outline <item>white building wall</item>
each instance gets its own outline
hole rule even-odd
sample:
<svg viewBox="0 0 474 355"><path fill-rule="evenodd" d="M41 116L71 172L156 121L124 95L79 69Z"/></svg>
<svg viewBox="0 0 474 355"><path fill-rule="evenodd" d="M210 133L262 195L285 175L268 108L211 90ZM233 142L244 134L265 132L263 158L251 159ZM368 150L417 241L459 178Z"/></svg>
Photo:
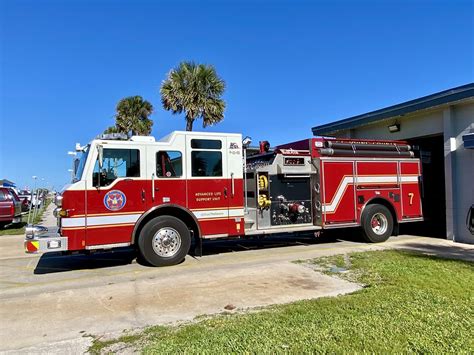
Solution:
<svg viewBox="0 0 474 355"><path fill-rule="evenodd" d="M474 149L465 149L463 143L462 136L468 133L474 132L474 103L466 105L460 105L453 107L453 123L455 143L456 150L454 152L454 171L453 184L454 206L453 216L454 228L454 240L461 242L474 244L474 237L467 228L466 221L468 210L474 203Z"/></svg>
<svg viewBox="0 0 474 355"><path fill-rule="evenodd" d="M447 238L455 241L474 244L474 235L471 235L466 226L466 219L469 207L474 203L474 149L465 149L463 145L462 136L467 133L474 132L474 101L456 104L449 107L439 107L432 110L400 117L388 119L364 126L348 130L337 132L336 136L350 138L384 139L401 140L439 134L443 134L445 143L445 174L446 198ZM390 133L387 126L398 122L401 126L400 132Z"/></svg>
<svg viewBox="0 0 474 355"><path fill-rule="evenodd" d="M438 110L423 114L407 116L395 119L389 119L378 122L374 124L356 128L350 130L350 138L368 138L394 140L400 140L417 137L439 134L443 132L443 111L438 109ZM397 123L399 123L401 127L400 131L392 133L388 131L388 126Z"/></svg>

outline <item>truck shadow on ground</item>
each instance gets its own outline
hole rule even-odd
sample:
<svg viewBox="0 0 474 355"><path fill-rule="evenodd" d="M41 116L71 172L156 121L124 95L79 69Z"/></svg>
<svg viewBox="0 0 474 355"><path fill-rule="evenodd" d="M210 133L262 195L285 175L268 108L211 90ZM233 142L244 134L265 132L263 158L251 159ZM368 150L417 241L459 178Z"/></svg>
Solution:
<svg viewBox="0 0 474 355"><path fill-rule="evenodd" d="M204 240L202 252L203 257L212 255L289 247L294 246L301 246L322 245L331 243L336 245L341 242L348 242L366 244L361 236L360 229L339 229L326 231L317 238L311 233L295 235L289 234L277 236L267 236L263 238L236 239L224 240ZM134 248L123 248L105 252L97 252L90 254L62 255L58 253L43 254L35 267L34 274L45 274L90 269L102 269L122 266L133 263L136 258L136 263L142 266L151 267L147 263L139 258ZM452 245L436 245L420 243L406 243L401 249L418 252L422 256L431 256L465 260L474 262L474 249ZM194 245L192 246L188 257L200 258L195 251Z"/></svg>
<svg viewBox="0 0 474 355"><path fill-rule="evenodd" d="M126 265L132 263L136 256L135 251L130 248L125 249L118 249L113 251L103 252L98 252L91 254L83 254L63 255L59 253L53 253L43 254L40 258L34 270L34 274L39 274L37 275L71 271L78 270L108 268Z"/></svg>
<svg viewBox="0 0 474 355"><path fill-rule="evenodd" d="M223 240L206 240L203 242L202 253L203 257L213 255L267 249L281 248L295 246L308 246L318 244L327 244L348 241L364 243L358 234L351 231L343 233L339 230L338 234L333 231L327 232L318 237L311 234L272 236L268 236L264 238L237 239ZM133 248L122 248L104 252L98 252L87 254L63 255L59 253L53 253L43 254L40 258L35 268L34 273L39 275L44 274L64 272L78 270L108 268L122 266L132 263L135 259L138 264L142 266L151 266L139 258ZM188 256L198 258L193 245ZM345 239L340 239L342 233Z"/></svg>
<svg viewBox="0 0 474 355"><path fill-rule="evenodd" d="M470 262L474 262L474 248L470 248L465 245L455 246L457 245L438 245L418 243L408 243L398 248L400 250L412 252L416 254L421 257L432 257L461 260Z"/></svg>
<svg viewBox="0 0 474 355"><path fill-rule="evenodd" d="M307 246L319 244L335 243L343 241L343 239L338 239L336 233L325 233L318 237L316 237L311 233L305 234L291 235L267 236L263 238L251 238L245 239L204 241L202 253L203 256L247 251L254 250L281 248L293 246ZM356 241L357 237L346 235L345 240ZM197 256L193 248L192 247L190 255ZM361 238L359 241L362 242Z"/></svg>

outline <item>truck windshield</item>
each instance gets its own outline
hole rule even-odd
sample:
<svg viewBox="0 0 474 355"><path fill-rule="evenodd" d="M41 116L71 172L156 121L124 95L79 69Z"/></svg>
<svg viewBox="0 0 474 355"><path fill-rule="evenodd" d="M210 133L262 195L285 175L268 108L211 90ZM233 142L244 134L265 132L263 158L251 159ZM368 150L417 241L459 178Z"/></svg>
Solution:
<svg viewBox="0 0 474 355"><path fill-rule="evenodd" d="M78 158L78 163L75 162L74 167L74 172L73 183L78 181L81 180L85 165L88 155L90 149L90 145L87 145L84 149L79 159Z"/></svg>

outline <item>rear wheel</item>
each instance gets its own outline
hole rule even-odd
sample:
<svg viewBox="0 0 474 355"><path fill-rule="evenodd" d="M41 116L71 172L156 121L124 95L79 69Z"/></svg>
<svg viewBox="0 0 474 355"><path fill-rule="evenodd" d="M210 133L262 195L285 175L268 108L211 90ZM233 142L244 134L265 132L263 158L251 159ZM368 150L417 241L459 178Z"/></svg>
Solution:
<svg viewBox="0 0 474 355"><path fill-rule="evenodd" d="M154 266L166 266L178 264L184 259L190 249L191 241L190 233L185 223L179 219L171 216L160 216L153 219L146 224L141 231L138 242L138 248L141 256L145 261Z"/></svg>
<svg viewBox="0 0 474 355"><path fill-rule="evenodd" d="M391 235L393 230L393 218L391 213L385 206L377 204L366 206L363 214L361 224L362 224L364 239L369 242L373 243L377 243L386 241Z"/></svg>

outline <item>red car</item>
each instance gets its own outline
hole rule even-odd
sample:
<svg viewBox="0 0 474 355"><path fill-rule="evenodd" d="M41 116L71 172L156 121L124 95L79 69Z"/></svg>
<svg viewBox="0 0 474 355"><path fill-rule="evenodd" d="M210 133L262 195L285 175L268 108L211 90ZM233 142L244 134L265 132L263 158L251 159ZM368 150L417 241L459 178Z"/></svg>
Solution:
<svg viewBox="0 0 474 355"><path fill-rule="evenodd" d="M12 190L4 187L0 187L0 228L2 228L6 225L12 223L19 223L21 220L21 202L19 198L16 193Z"/></svg>

